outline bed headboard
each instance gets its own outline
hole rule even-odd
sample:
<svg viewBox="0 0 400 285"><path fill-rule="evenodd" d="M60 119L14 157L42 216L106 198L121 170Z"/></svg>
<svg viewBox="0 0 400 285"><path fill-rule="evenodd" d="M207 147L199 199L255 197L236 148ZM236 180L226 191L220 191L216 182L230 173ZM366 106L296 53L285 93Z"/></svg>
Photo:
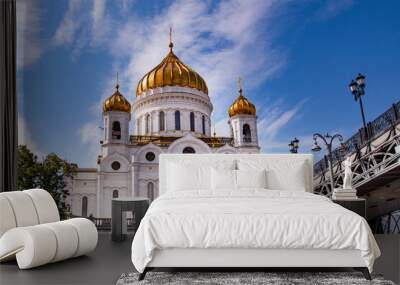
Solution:
<svg viewBox="0 0 400 285"><path fill-rule="evenodd" d="M181 163L188 162L196 164L205 164L212 165L218 162L234 162L238 160L244 161L261 160L272 163L279 161L285 161L285 163L291 163L289 162L298 163L304 161L305 170L306 190L308 192L313 192L313 158L312 154L161 154L159 158L159 193L160 195L166 192L167 173L169 162ZM292 178L287 176L287 180Z"/></svg>

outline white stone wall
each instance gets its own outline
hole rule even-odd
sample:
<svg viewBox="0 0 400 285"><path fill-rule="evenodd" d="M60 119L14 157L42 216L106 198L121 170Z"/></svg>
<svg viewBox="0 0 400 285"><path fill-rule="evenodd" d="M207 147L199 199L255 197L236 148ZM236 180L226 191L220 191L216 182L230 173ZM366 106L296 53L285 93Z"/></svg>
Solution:
<svg viewBox="0 0 400 285"><path fill-rule="evenodd" d="M129 124L131 116L130 114L126 112L116 111L112 111L105 113L103 116L103 122L104 126L103 133L103 142L104 144L113 143L120 143L124 144L128 143L129 139ZM116 121L120 122L121 132L121 138L120 140L116 139L112 139L112 126L114 121Z"/></svg>
<svg viewBox="0 0 400 285"><path fill-rule="evenodd" d="M115 173L109 172L111 173L103 173L102 177L103 181L103 187L100 192L101 197L100 198L100 210L99 217L104 218L111 217L111 202L113 195L113 191L118 191L118 198L127 198L131 197L130 188L130 173L123 172L119 173L115 172Z"/></svg>
<svg viewBox="0 0 400 285"><path fill-rule="evenodd" d="M195 132L201 135L202 131L201 115L205 115L205 127L206 135L210 136L211 125L210 118L212 110L212 105L208 95L201 92L195 89L183 87L165 87L148 90L137 97L133 106L133 113L137 122L134 132L135 135L164 135L181 136L187 132L190 132L190 112L195 112ZM159 114L161 110L165 113L165 131L160 131L159 122ZM181 131L175 129L175 111L180 111ZM150 115L151 128L146 134L146 117Z"/></svg>
<svg viewBox="0 0 400 285"><path fill-rule="evenodd" d="M69 182L70 186L68 190L69 191L69 195L66 200L66 202L70 207L72 215L78 216L82 216L82 201L83 197L87 197L88 201L87 210L87 217L91 214L96 217L97 213L97 203L96 199L97 189L97 174L95 170L89 171L85 170L81 172L77 172L73 179Z"/></svg>
<svg viewBox="0 0 400 285"><path fill-rule="evenodd" d="M132 178L130 151L127 145L118 145L113 144L102 147L106 150L103 151L104 155L98 169L98 178L97 201L98 208L97 213L98 217L103 218L111 216L111 204L112 194L114 190L118 190L118 197L125 198L132 197ZM112 169L112 162L118 162L121 167L118 169Z"/></svg>
<svg viewBox="0 0 400 285"><path fill-rule="evenodd" d="M259 147L258 143L258 139L257 122L256 117L251 115L237 115L235 116L230 118L229 123L232 130L233 135L234 139L234 146L240 148L247 147L245 148L252 147L257 148ZM251 142L246 142L244 141L243 130L243 125L248 124L250 128L251 134Z"/></svg>

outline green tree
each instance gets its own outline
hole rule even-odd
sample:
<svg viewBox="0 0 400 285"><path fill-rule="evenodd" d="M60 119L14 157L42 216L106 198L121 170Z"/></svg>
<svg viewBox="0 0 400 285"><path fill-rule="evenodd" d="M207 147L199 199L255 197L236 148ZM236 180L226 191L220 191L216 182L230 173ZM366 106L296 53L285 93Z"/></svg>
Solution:
<svg viewBox="0 0 400 285"><path fill-rule="evenodd" d="M24 145L19 145L17 151L18 149L17 160L17 189L20 190L35 188L38 186L38 166L37 157Z"/></svg>
<svg viewBox="0 0 400 285"><path fill-rule="evenodd" d="M20 145L18 148L17 167L18 174L17 181L17 189L21 190L33 188L41 188L49 192L52 196L56 203L61 216L63 217L66 209L65 199L69 194L66 188L66 180L72 177L77 165L69 163L65 160L62 159L53 153L48 154L42 161L38 161L37 157L24 145Z"/></svg>

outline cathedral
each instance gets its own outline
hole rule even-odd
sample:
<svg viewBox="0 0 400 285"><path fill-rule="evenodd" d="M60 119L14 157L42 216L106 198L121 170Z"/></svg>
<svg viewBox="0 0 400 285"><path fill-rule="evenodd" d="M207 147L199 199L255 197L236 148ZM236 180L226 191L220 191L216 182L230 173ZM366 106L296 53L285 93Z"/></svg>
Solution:
<svg viewBox="0 0 400 285"><path fill-rule="evenodd" d="M79 168L69 184L69 195L66 201L73 216L92 216L96 218L111 218L111 198L148 197L152 202L158 195L158 160L161 153L258 153L260 149L258 142L256 108L244 95L240 83L237 97L228 110L230 137L217 137L211 130L211 115L213 107L205 80L195 71L181 61L173 51L173 43L170 41L168 54L161 62L140 79L137 86L135 99L132 105L120 92L118 82L113 94L103 102L103 137L101 141L101 154L97 157L97 168ZM129 134L130 122L134 127L134 134Z"/></svg>

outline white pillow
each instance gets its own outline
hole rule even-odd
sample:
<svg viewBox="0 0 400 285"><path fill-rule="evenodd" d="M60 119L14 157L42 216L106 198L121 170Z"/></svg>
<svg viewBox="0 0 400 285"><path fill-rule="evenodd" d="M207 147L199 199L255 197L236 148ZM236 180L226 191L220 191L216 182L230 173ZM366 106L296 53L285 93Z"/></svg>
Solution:
<svg viewBox="0 0 400 285"><path fill-rule="evenodd" d="M223 190L231 191L236 189L236 179L235 170L231 169L218 168L212 167L211 172L211 178L212 186L211 186L214 191L218 191Z"/></svg>
<svg viewBox="0 0 400 285"><path fill-rule="evenodd" d="M304 161L300 162L294 162L290 163L288 168L280 169L272 169L267 171L268 188L280 190L299 191L306 192L307 186L306 165Z"/></svg>
<svg viewBox="0 0 400 285"><path fill-rule="evenodd" d="M266 169L267 183L267 188L270 189L280 190L297 191L306 191L308 183L308 173L306 161L302 160L283 159L269 160L256 159L254 160L247 160L243 159L238 161L238 166L239 170L255 170Z"/></svg>
<svg viewBox="0 0 400 285"><path fill-rule="evenodd" d="M238 189L245 188L267 188L267 171L264 169L260 170L236 170L237 184Z"/></svg>
<svg viewBox="0 0 400 285"><path fill-rule="evenodd" d="M197 190L209 190L211 187L211 172L210 166L197 165L189 164L180 164L171 162L169 165L167 181L167 187L168 191L174 191Z"/></svg>

